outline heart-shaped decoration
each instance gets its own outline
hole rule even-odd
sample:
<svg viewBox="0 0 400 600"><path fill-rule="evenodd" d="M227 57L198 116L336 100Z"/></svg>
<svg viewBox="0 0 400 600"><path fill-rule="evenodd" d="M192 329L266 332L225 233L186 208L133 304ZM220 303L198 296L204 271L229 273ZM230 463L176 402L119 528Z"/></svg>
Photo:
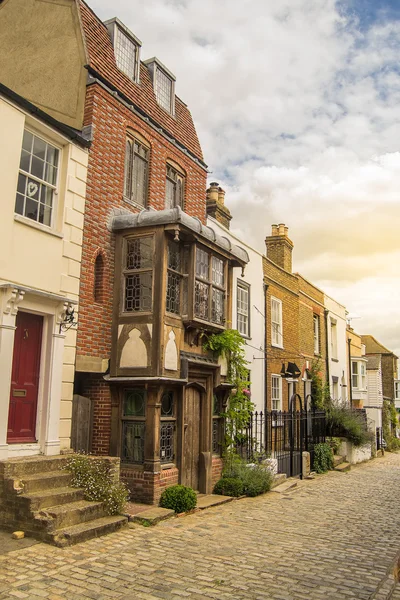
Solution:
<svg viewBox="0 0 400 600"><path fill-rule="evenodd" d="M28 183L27 190L27 195L30 197L34 196L37 192L39 187L38 184L35 183L31 181L31 182Z"/></svg>

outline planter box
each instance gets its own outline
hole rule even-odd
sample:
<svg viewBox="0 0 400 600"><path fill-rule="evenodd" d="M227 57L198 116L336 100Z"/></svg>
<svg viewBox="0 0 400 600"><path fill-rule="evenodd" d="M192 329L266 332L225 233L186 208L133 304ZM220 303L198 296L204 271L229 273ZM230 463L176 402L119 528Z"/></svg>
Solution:
<svg viewBox="0 0 400 600"><path fill-rule="evenodd" d="M338 450L338 455L343 457L347 459L350 464L355 464L359 463L364 462L371 459L372 453L371 448L371 444L367 444L359 447L354 446L354 444L347 440L342 440L340 448Z"/></svg>

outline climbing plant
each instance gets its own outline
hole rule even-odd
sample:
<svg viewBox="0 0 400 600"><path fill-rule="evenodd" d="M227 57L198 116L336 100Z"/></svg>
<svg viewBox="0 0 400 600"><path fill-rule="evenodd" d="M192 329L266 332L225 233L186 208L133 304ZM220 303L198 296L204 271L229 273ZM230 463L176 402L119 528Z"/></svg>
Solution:
<svg viewBox="0 0 400 600"><path fill-rule="evenodd" d="M398 425L398 419L395 407L393 403L388 400L384 400L382 408L382 420L383 436L385 440L386 444L386 450L391 451L398 450L400 447L400 441L394 433Z"/></svg>
<svg viewBox="0 0 400 600"><path fill-rule="evenodd" d="M314 405L316 409L323 410L328 409L331 403L330 394L329 383L323 381L320 361L317 360L312 362L311 367L309 370L309 374L311 378L311 393L313 400Z"/></svg>
<svg viewBox="0 0 400 600"><path fill-rule="evenodd" d="M226 424L225 429L225 454L229 454L234 453L233 446L241 434L241 430L247 426L251 414L253 410L254 406L250 399L249 391L248 370L248 362L246 361L244 347L245 343L242 337L236 329L228 329L220 333L213 334L206 339L203 343L204 348L213 352L216 357L225 357L228 365L228 372L227 379L233 386L229 402L226 411L222 415L225 419Z"/></svg>

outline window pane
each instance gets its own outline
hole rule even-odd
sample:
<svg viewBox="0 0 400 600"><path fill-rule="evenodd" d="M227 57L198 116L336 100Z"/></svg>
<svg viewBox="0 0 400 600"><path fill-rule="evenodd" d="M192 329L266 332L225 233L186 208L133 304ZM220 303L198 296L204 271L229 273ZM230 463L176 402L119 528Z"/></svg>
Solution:
<svg viewBox="0 0 400 600"><path fill-rule="evenodd" d="M145 390L130 390L125 392L123 407L123 416L145 416Z"/></svg>
<svg viewBox="0 0 400 600"><path fill-rule="evenodd" d="M127 241L126 269L133 270L147 268L151 268L153 260L153 239L150 237L146 237L142 238L138 238Z"/></svg>
<svg viewBox="0 0 400 600"><path fill-rule="evenodd" d="M39 206L39 210L38 221L43 224L47 226L51 226L51 207L48 206L44 204L40 203Z"/></svg>
<svg viewBox="0 0 400 600"><path fill-rule="evenodd" d="M224 292L220 290L213 288L212 293L212 313L211 320L218 324L224 324Z"/></svg>
<svg viewBox="0 0 400 600"><path fill-rule="evenodd" d="M24 215L24 196L20 195L22 194L17 193L16 199L15 210L16 213L22 215Z"/></svg>
<svg viewBox="0 0 400 600"><path fill-rule="evenodd" d="M180 292L181 276L177 274L172 272L168 272L167 277L167 284L166 307L167 312L176 314L180 314Z"/></svg>
<svg viewBox="0 0 400 600"><path fill-rule="evenodd" d="M152 307L152 272L144 272L125 276L125 311L129 312L136 311L151 311Z"/></svg>
<svg viewBox="0 0 400 600"><path fill-rule="evenodd" d="M181 272L182 268L181 252L179 243L170 241L168 244L168 268L177 271Z"/></svg>
<svg viewBox="0 0 400 600"><path fill-rule="evenodd" d="M155 92L157 101L163 108L169 112L171 112L172 81L164 72L157 68L156 75L156 87Z"/></svg>
<svg viewBox="0 0 400 600"><path fill-rule="evenodd" d="M30 153L31 153L32 149L33 141L33 136L29 131L25 130L24 133L23 137L22 148Z"/></svg>
<svg viewBox="0 0 400 600"><path fill-rule="evenodd" d="M30 166L31 154L24 150L22 150L21 155L20 165L20 169L29 173L30 171Z"/></svg>
<svg viewBox="0 0 400 600"><path fill-rule="evenodd" d="M224 286L224 264L223 260L213 256L212 259L212 281L213 283L222 287Z"/></svg>
<svg viewBox="0 0 400 600"><path fill-rule="evenodd" d="M200 248L196 247L196 276L209 281L209 254Z"/></svg>
<svg viewBox="0 0 400 600"><path fill-rule="evenodd" d="M39 158L43 160L44 162L46 155L46 142L45 142L41 139L35 136L34 137L33 148L33 152L34 156Z"/></svg>
<svg viewBox="0 0 400 600"><path fill-rule="evenodd" d="M126 141L125 162L125 177L124 190L124 194L127 198L131 199L132 193L132 176L133 158L133 154L132 145L130 141Z"/></svg>
<svg viewBox="0 0 400 600"><path fill-rule="evenodd" d="M26 199L25 212L25 216L33 220L37 221L38 219L38 204L39 203L34 200L28 198Z"/></svg>
<svg viewBox="0 0 400 600"><path fill-rule="evenodd" d="M162 422L160 428L160 461L166 463L173 462L174 458L174 450L175 426L175 422Z"/></svg>
<svg viewBox="0 0 400 600"><path fill-rule="evenodd" d="M145 422L136 421L123 421L122 436L122 444L121 461L124 462L135 463L142 464L144 459Z"/></svg>
<svg viewBox="0 0 400 600"><path fill-rule="evenodd" d="M133 173L133 179L132 186L133 200L142 205L145 205L146 201L146 191L147 169L147 162L137 155L136 154L134 158Z"/></svg>
<svg viewBox="0 0 400 600"><path fill-rule="evenodd" d="M32 156L31 169L31 174L40 179L44 179L44 165L45 165L44 161L39 158L35 156Z"/></svg>
<svg viewBox="0 0 400 600"><path fill-rule="evenodd" d="M205 320L209 320L209 285L198 281L195 281L195 304L194 308L195 316Z"/></svg>
<svg viewBox="0 0 400 600"><path fill-rule="evenodd" d="M176 184L168 179L166 181L166 208L169 209L174 207L175 205L175 188Z"/></svg>
<svg viewBox="0 0 400 600"><path fill-rule="evenodd" d="M51 164L46 162L45 167L44 180L53 185L55 185L57 180L57 168L52 165Z"/></svg>
<svg viewBox="0 0 400 600"><path fill-rule="evenodd" d="M117 35L115 51L115 56L118 68L128 75L131 79L135 79L136 56L137 50L136 45L119 29L117 31Z"/></svg>
<svg viewBox="0 0 400 600"><path fill-rule="evenodd" d="M161 402L161 416L166 417L170 416L171 418L174 414L174 395L172 391L168 391L163 394Z"/></svg>

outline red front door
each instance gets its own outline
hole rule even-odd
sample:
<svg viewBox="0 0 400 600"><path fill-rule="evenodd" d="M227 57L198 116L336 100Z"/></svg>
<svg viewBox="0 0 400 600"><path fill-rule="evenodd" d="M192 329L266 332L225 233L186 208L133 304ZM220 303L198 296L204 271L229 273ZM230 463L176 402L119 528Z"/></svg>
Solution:
<svg viewBox="0 0 400 600"><path fill-rule="evenodd" d="M36 442L35 434L38 394L43 317L18 311L16 319L16 328L14 346L9 413L7 443L19 443Z"/></svg>

